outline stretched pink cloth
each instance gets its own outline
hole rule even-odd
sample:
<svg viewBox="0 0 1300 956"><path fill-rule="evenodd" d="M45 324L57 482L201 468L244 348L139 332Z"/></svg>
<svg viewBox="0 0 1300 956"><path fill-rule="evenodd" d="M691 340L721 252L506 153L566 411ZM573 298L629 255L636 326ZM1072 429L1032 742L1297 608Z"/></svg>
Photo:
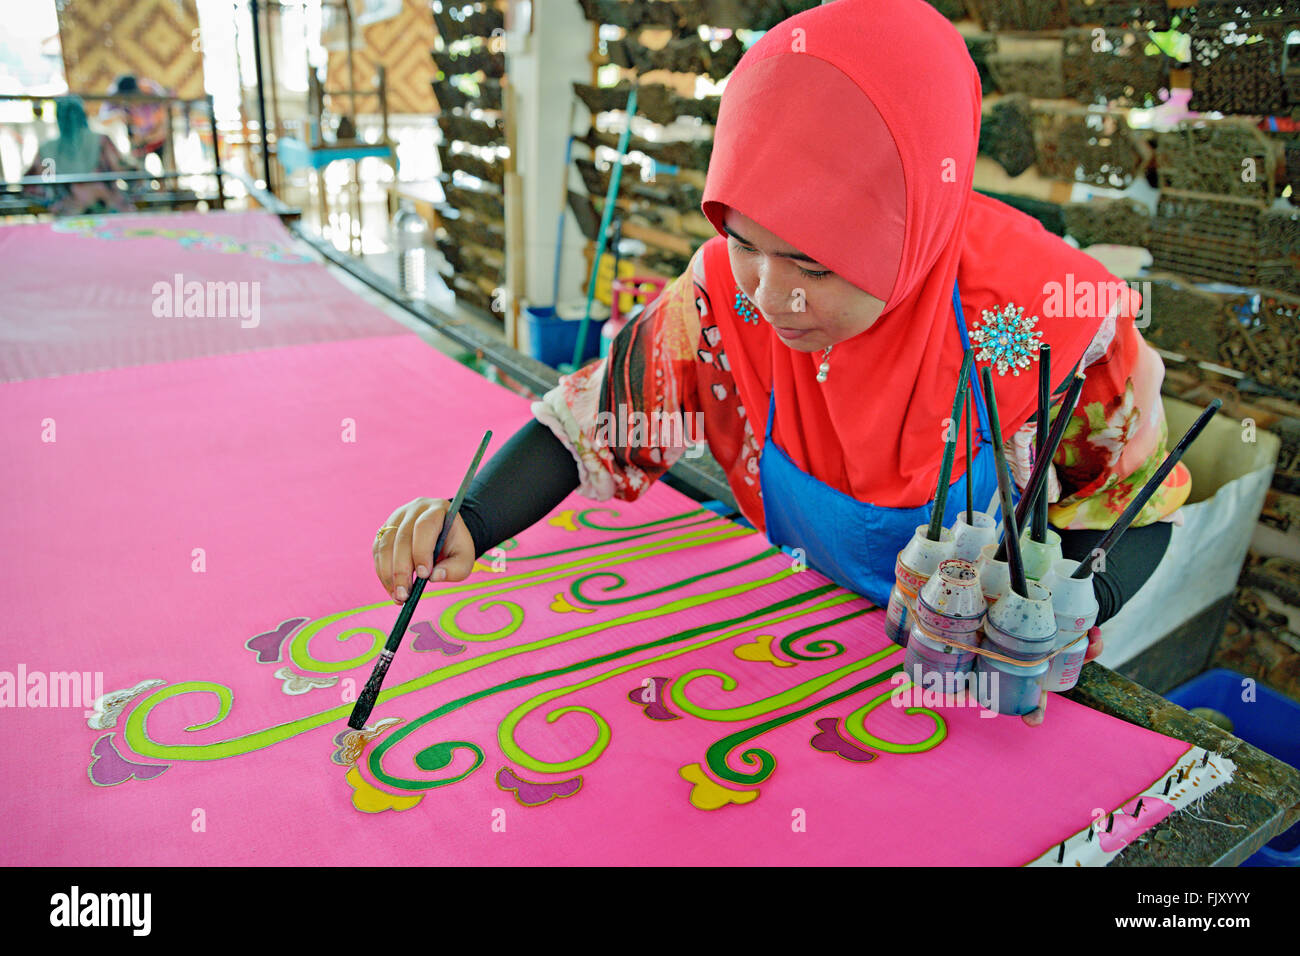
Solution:
<svg viewBox="0 0 1300 956"><path fill-rule="evenodd" d="M333 279L325 266L297 250L278 218L266 213L211 213L91 216L3 227L0 237L0 382L272 347L407 332L404 326L362 303Z"/></svg>
<svg viewBox="0 0 1300 956"><path fill-rule="evenodd" d="M0 436L8 453L8 492L0 503L4 628L0 700L8 744L0 753L6 807L0 823L0 864L1002 864L1104 859L1186 799L1219 785L1230 771L1184 744L1054 697L1042 728L961 706L895 707L890 676L903 657L882 634L883 613L662 485L634 505L571 498L553 516L484 558L468 582L430 587L391 669L365 738L346 736L346 718L398 611L376 582L370 554L374 533L396 506L418 495L451 495L485 427L501 442L529 417L528 403L445 358L408 333L225 354L0 385ZM69 673L95 688L72 693Z"/></svg>

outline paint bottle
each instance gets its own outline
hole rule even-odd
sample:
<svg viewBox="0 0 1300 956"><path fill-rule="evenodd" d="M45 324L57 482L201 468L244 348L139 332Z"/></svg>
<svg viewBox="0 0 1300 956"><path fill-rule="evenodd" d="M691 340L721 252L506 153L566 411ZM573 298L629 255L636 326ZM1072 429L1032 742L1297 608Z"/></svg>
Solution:
<svg viewBox="0 0 1300 956"><path fill-rule="evenodd" d="M985 598L987 606L991 609L998 599L1010 591L1010 574L1008 562L996 560L997 542L995 541L984 546L981 550L976 566L979 575L981 588Z"/></svg>
<svg viewBox="0 0 1300 956"><path fill-rule="evenodd" d="M1028 530L1023 534L1021 540L1021 549L1026 577L1031 580L1038 581L1050 570L1053 564L1063 558L1059 534L1049 528L1046 532L1045 541L1041 543L1033 541Z"/></svg>
<svg viewBox="0 0 1300 956"><path fill-rule="evenodd" d="M936 571L921 589L916 605L917 620L927 631L940 637L949 636L962 643L975 644L978 640L978 633L987 609L987 604L980 588L978 573L971 562L958 559L949 559L940 563Z"/></svg>
<svg viewBox="0 0 1300 956"><path fill-rule="evenodd" d="M974 563L978 561L982 547L996 541L997 523L992 515L979 511L971 512L971 523L966 521L967 513L963 510L952 527L954 538L953 557Z"/></svg>
<svg viewBox="0 0 1300 956"><path fill-rule="evenodd" d="M1052 692L1069 690L1075 686L1083 666L1088 646L1087 634L1095 622L1099 610L1091 572L1086 578L1076 579L1071 576L1080 564L1075 560L1063 559L1054 563L1040 583L1051 592L1058 629L1056 648L1068 647L1053 658L1043 684L1045 689Z"/></svg>
<svg viewBox="0 0 1300 956"><path fill-rule="evenodd" d="M1040 584L1029 582L1027 598L1009 590L991 606L985 620L983 646L1015 660L1033 661L1050 653L1056 646L1057 625L1050 592ZM1046 661L1022 667L981 655L977 667L980 672L988 674L988 687L996 686L996 694L990 694L989 708L1003 714L1025 715L1036 708L1040 697L1041 683L1049 667Z"/></svg>
<svg viewBox="0 0 1300 956"><path fill-rule="evenodd" d="M941 528L939 541L931 541L928 536L929 528L927 524L917 527L912 538L897 557L895 569L896 579L887 607L885 633L894 644L906 647L908 643L912 608L922 587L943 561L952 556L953 531Z"/></svg>
<svg viewBox="0 0 1300 956"><path fill-rule="evenodd" d="M955 675L969 673L974 665L975 653L945 643L942 639L948 637L963 644L974 645L978 643L978 634L987 606L979 586L978 574L971 563L956 558L942 562L922 588L915 605L915 617L904 663L906 674L915 682L923 685L938 680L949 694L956 691Z"/></svg>
<svg viewBox="0 0 1300 956"><path fill-rule="evenodd" d="M955 693L966 684L964 676L974 669L976 655L974 651L966 651L936 640L914 625L911 632L904 660L904 673L913 683L923 687L932 682L938 682L944 693Z"/></svg>

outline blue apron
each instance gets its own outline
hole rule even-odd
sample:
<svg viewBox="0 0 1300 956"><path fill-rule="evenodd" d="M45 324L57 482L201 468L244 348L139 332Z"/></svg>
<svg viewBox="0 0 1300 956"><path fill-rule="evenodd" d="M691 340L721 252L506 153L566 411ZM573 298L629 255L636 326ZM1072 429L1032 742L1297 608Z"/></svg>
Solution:
<svg viewBox="0 0 1300 956"><path fill-rule="evenodd" d="M767 537L775 545L802 549L807 564L841 585L885 607L894 581L895 558L919 526L930 523L935 501L917 508L890 508L859 501L803 472L773 440L774 396L770 397L764 447L760 460L760 477ZM972 364L971 377L980 426L979 452L968 472L950 486L943 525L950 526L965 508L966 482L973 477L973 501L981 508L998 488L985 401ZM953 306L963 348L970 348L957 286L954 281Z"/></svg>

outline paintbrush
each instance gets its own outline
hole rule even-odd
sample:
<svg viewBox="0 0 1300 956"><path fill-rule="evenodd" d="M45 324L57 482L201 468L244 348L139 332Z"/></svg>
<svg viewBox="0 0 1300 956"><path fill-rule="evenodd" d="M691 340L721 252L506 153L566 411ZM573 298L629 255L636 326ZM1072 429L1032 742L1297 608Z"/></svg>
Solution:
<svg viewBox="0 0 1300 956"><path fill-rule="evenodd" d="M1049 421L1051 401L1051 345L1042 343L1039 348L1039 397L1036 450L1038 458L1052 457L1046 453L1049 428ZM1047 496L1042 494L1031 513L1031 537L1034 542L1045 543L1048 523L1048 510Z"/></svg>
<svg viewBox="0 0 1300 956"><path fill-rule="evenodd" d="M942 529L947 497L957 442L957 431L960 425L970 371L973 360L973 350L967 348L963 358L950 418L950 427L944 450L935 498L935 504L928 531L928 538L932 541L939 541Z"/></svg>
<svg viewBox="0 0 1300 956"><path fill-rule="evenodd" d="M1008 568L1012 590L1021 597L1028 597L1027 582L1018 537L1018 530L1012 498L1012 490L1010 474L1002 444L1002 438L996 400L990 368L986 366L981 369L986 402L988 407L989 421L1003 515Z"/></svg>
<svg viewBox="0 0 1300 956"><path fill-rule="evenodd" d="M1132 500L1093 550L1095 556L1099 550L1103 558L1125 532L1142 509L1163 483L1166 477L1221 407L1222 401L1215 398L1198 417L1182 438ZM1081 562L1071 577L1077 579L1085 578L1092 573L1092 562Z"/></svg>
<svg viewBox="0 0 1300 956"><path fill-rule="evenodd" d="M966 524L973 526L973 482L971 474L972 462L972 438L971 431L974 425L972 389L968 381L965 408L966 440L965 448L966 456Z"/></svg>
<svg viewBox="0 0 1300 956"><path fill-rule="evenodd" d="M388 669L402 640L428 579L416 577L410 593L404 604L382 652L376 661L369 679L355 704L347 725L354 730L363 730L375 705ZM449 509L445 515L433 552L433 566L437 563L465 496L493 434L489 429L484 436Z"/></svg>
<svg viewBox="0 0 1300 956"><path fill-rule="evenodd" d="M1031 509L1042 495L1045 501L1048 469L1067 428L1072 414L1077 404L1085 379L1084 373L1078 372L1074 376L1063 400L1061 408L1049 432L1046 451L1035 461L1020 501L1015 510L1016 527L1022 527ZM1005 541L996 551L996 560L1007 561Z"/></svg>

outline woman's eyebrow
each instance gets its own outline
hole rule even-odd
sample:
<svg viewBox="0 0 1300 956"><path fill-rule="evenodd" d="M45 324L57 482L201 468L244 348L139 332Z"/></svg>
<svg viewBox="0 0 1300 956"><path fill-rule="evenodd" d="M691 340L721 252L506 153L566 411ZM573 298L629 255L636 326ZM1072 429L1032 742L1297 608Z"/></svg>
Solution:
<svg viewBox="0 0 1300 956"><path fill-rule="evenodd" d="M791 253L771 253L775 256L815 264L820 264L819 260L798 252ZM745 245L757 248L754 244L724 224L723 229L733 238Z"/></svg>

